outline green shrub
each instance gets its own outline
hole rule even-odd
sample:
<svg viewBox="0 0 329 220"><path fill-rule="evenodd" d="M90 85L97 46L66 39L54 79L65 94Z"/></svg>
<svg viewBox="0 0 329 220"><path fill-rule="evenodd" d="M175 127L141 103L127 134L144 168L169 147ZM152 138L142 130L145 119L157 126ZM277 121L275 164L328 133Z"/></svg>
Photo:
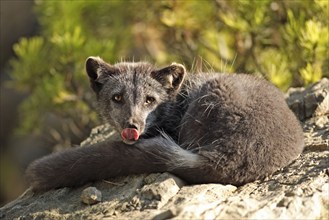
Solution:
<svg viewBox="0 0 329 220"><path fill-rule="evenodd" d="M257 74L267 78L284 91L291 86L304 86L328 75L328 19L328 0L307 0L283 1L275 0L249 1L245 0L225 1L196 0L182 1L110 1L94 0L92 1L36 1L35 9L40 25L40 35L27 39L23 39L13 47L17 58L12 60L14 87L27 91L31 94L22 105L20 110L23 121L19 131L26 132L36 132L42 129L46 115L50 113L64 119L70 119L70 130L86 130L98 123L97 115L91 109L93 99L89 89L87 89L88 81L84 73L84 60L91 55L98 55L111 62L119 61L123 59L134 60L146 59L161 65L174 61L184 63L188 68L199 70L202 65L221 72L243 72Z"/></svg>

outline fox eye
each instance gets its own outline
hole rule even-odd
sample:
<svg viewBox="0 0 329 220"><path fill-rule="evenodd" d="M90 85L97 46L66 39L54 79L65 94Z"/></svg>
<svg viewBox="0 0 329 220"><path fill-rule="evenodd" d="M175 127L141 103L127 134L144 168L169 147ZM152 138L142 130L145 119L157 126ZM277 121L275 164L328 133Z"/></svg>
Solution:
<svg viewBox="0 0 329 220"><path fill-rule="evenodd" d="M112 101L113 101L117 103L122 103L123 99L122 95L120 94L115 94L114 96L113 94Z"/></svg>
<svg viewBox="0 0 329 220"><path fill-rule="evenodd" d="M150 96L147 96L145 102L145 104L149 105L155 102L155 98Z"/></svg>

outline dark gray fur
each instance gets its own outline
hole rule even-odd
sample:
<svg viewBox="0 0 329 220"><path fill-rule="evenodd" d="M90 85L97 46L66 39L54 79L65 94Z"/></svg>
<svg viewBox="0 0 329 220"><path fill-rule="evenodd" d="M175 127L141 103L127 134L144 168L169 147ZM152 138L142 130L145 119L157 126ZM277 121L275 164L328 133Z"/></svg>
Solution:
<svg viewBox="0 0 329 220"><path fill-rule="evenodd" d="M185 68L179 64L173 64L160 70L147 63L120 63L111 65L96 57L89 57L86 63L87 72L98 101L100 114L119 132L128 127L136 128L142 135L137 142L115 142L105 141L94 146L77 148L47 156L32 163L27 170L27 177L34 190L44 190L67 186L77 186L92 181L124 175L168 171L191 183L218 183L240 185L265 177L293 161L303 150L303 133L298 121L287 105L281 92L267 81L249 75L239 74L191 74L185 77ZM121 98L118 104L113 97L119 94Z"/></svg>

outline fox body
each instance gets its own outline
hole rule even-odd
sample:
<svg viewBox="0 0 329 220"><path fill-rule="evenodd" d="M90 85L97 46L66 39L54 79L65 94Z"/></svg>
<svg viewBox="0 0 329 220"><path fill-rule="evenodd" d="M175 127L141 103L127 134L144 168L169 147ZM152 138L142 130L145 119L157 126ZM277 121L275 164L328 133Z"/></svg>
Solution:
<svg viewBox="0 0 329 220"><path fill-rule="evenodd" d="M89 77L91 86L97 97L99 114L121 134L122 141L105 141L92 146L73 149L49 155L33 162L27 169L27 178L35 191L68 186L78 186L87 182L125 175L156 172L170 172L190 183L216 183L240 185L265 177L293 161L302 151L304 146L302 130L296 118L287 105L280 91L264 80L249 75L239 74L187 74L183 65L175 64L159 69L148 63L120 63L111 65L97 57L89 57L86 62L86 71Z"/></svg>

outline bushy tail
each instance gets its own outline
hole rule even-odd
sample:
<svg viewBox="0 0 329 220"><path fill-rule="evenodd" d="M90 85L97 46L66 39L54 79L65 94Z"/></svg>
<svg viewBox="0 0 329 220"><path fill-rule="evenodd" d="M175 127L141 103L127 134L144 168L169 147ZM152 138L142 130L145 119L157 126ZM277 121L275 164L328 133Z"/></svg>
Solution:
<svg viewBox="0 0 329 220"><path fill-rule="evenodd" d="M172 140L165 135L149 139L141 139L136 145L127 145L121 142L111 142L107 141L88 147L82 147L52 154L35 161L28 168L26 172L27 179L35 191L42 191L55 188L70 186L78 186L91 181L100 180L123 175L170 171L188 181L194 176L191 180L203 179L205 174L201 167L205 161L201 156L192 153L181 148Z"/></svg>

